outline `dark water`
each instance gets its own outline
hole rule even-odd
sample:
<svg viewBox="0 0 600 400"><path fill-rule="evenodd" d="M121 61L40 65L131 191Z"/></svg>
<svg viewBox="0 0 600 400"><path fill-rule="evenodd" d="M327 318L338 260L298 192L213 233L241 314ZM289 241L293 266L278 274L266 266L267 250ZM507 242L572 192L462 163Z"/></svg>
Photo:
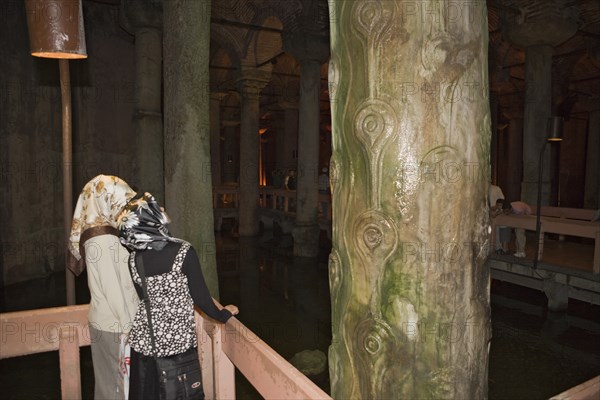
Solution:
<svg viewBox="0 0 600 400"><path fill-rule="evenodd" d="M493 337L490 352L489 381L489 399L546 399L600 374L600 307L570 301L569 311L561 314L549 313L545 307L546 299L542 293L495 281L492 286L492 323ZM296 353L307 349L327 352L330 340L330 306L327 264L328 247L325 242L321 257L311 261L290 257L291 239L282 236L261 241L241 240L219 237L217 241L221 303L226 304L237 304L240 309L239 320L288 360ZM4 360L0 360L0 394L3 399L60 399L60 383L57 351ZM5 288L0 305L2 312L64 305L64 273ZM93 374L90 351L89 347L81 349L83 398L93 398ZM236 386L238 399L256 399L261 398L241 374L237 373ZM84 276L77 279L77 303L90 301ZM311 378L328 393L330 387L326 372Z"/></svg>

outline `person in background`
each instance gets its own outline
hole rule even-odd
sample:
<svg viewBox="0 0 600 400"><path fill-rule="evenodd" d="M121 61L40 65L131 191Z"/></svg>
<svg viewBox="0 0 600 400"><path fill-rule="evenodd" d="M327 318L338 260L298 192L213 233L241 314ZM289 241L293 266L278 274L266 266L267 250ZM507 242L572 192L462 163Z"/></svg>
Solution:
<svg viewBox="0 0 600 400"><path fill-rule="evenodd" d="M194 304L211 318L224 323L233 315L238 314L238 308L232 304L221 309L217 308L208 290L201 269L197 253L188 242L171 236L167 228L170 219L151 194L146 192L141 198L136 198L129 202L118 218L118 225L122 244L130 250L129 267L139 299L145 298L137 262L142 262L148 289L149 305L154 335L150 338L150 329L145 301L139 304L129 338L131 349L131 373L129 399L159 399L159 378L157 372L155 357L187 357L192 352L197 352L197 339L194 315ZM188 393L187 399L204 399L204 392L201 384L193 384L183 391Z"/></svg>
<svg viewBox="0 0 600 400"><path fill-rule="evenodd" d="M131 279L127 265L128 252L120 244L117 228L117 216L126 204L136 193L128 184L116 176L98 175L87 183L79 196L73 216L71 232L68 243L70 254L67 265L77 276L87 267L88 284L91 296L90 306L88 314L95 385L94 392L95 399L125 399L127 376L119 366L119 358L123 359L123 354L119 355L120 343L130 328L139 300Z"/></svg>
<svg viewBox="0 0 600 400"><path fill-rule="evenodd" d="M490 183L489 191L488 198L489 196L490 216L493 218L503 212L503 208L505 197L500 187ZM508 243L510 235L510 230L502 226L496 226L494 249L496 254L504 255L508 254Z"/></svg>
<svg viewBox="0 0 600 400"><path fill-rule="evenodd" d="M284 179L284 188L288 191L295 191L296 189L296 175L294 170L290 169Z"/></svg>
<svg viewBox="0 0 600 400"><path fill-rule="evenodd" d="M515 228L516 246L516 251L514 255L515 257L522 258L526 257L525 249L526 241L525 230L522 228ZM529 215L533 212L530 207L527 203L520 201L511 202L511 213L519 215Z"/></svg>

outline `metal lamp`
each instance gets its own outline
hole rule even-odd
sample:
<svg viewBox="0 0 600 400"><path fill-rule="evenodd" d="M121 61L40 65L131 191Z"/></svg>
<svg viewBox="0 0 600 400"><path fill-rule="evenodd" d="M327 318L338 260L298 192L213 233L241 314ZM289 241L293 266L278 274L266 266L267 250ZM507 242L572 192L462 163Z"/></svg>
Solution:
<svg viewBox="0 0 600 400"><path fill-rule="evenodd" d="M73 208L72 203L72 146L71 103L70 80L68 60L87 58L81 0L25 0L31 55L38 57L59 59L60 80L62 107L62 136L63 152L62 156L64 231L66 241L70 233ZM75 304L75 282L73 273L65 267L66 279L67 305Z"/></svg>
<svg viewBox="0 0 600 400"><path fill-rule="evenodd" d="M554 143L562 141L562 134L564 121L562 117L554 116L548 119L548 129L549 133L540 150L538 169L539 170L538 181L537 203L536 210L536 247L533 262L533 268L536 269L539 261L539 253L541 237L541 204L542 190L543 168L543 157L547 143Z"/></svg>

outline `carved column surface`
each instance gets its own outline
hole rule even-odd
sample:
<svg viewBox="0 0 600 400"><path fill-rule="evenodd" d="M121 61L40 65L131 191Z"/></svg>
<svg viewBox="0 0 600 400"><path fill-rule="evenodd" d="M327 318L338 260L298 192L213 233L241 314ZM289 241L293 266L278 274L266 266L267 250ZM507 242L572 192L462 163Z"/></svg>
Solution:
<svg viewBox="0 0 600 400"><path fill-rule="evenodd" d="M294 243L294 255L299 256L314 257L318 256L319 240L319 227L317 219L318 211L319 138L319 127L320 107L319 103L320 81L320 64L329 57L329 47L326 36L310 30L310 26L304 26L298 31L291 33L287 32L283 35L284 49L297 59L300 64L300 81L298 119L298 147L296 200L297 204L295 226L293 231Z"/></svg>
<svg viewBox="0 0 600 400"><path fill-rule="evenodd" d="M169 0L164 2L164 39L163 43L164 59L165 179L166 209L172 219L171 229L174 235L190 242L195 248L199 257L204 277L213 297L218 297L218 283L215 253L213 208L210 166L209 75L208 67L210 39L210 1Z"/></svg>
<svg viewBox="0 0 600 400"><path fill-rule="evenodd" d="M219 186L221 183L221 173L222 169L221 152L221 137L220 106L221 100L228 94L224 93L210 93L210 143L211 165L212 186Z"/></svg>
<svg viewBox="0 0 600 400"><path fill-rule="evenodd" d="M555 0L544 2L509 1L508 5L520 9L520 13L505 17L504 29L509 40L525 49L525 82L526 86L523 137L523 175L521 195L524 201L534 205L537 201L539 162L539 154L547 135L547 123L551 115L552 85L551 67L553 46L560 44L575 34L578 26L574 7L568 7L567 0ZM544 169L542 179L542 204L549 204L551 186L550 179L552 168L550 150L543 157Z"/></svg>
<svg viewBox="0 0 600 400"><path fill-rule="evenodd" d="M238 152L236 134L238 128L239 130L240 120L223 120L222 124L224 132L223 153L223 183L228 184L233 184L237 182L238 170ZM231 118L233 117L226 114L224 118Z"/></svg>
<svg viewBox="0 0 600 400"><path fill-rule="evenodd" d="M258 213L259 203L259 138L259 100L260 92L268 82L268 76L260 77L260 74L252 74L250 78L242 78L239 82L241 94L241 117L239 183L239 236L255 236L259 234L259 218Z"/></svg>
<svg viewBox="0 0 600 400"><path fill-rule="evenodd" d="M486 201L489 175L490 123L487 74L487 30L485 1L467 4L458 19L406 17L406 1L329 1L331 20L331 56L328 79L336 94L332 102L332 155L330 170L333 207L333 246L329 261L333 337L329 353L332 398L487 398L488 349L490 337L489 272L484 266L489 225ZM436 10L437 0L418 2L421 10Z"/></svg>
<svg viewBox="0 0 600 400"><path fill-rule="evenodd" d="M600 110L590 112L588 126L587 152L586 163L585 187L584 208L596 209L600 208L600 157L597 156L600 154Z"/></svg>
<svg viewBox="0 0 600 400"><path fill-rule="evenodd" d="M164 202L164 148L162 110L162 8L160 4L137 0L125 0L121 2L120 15L121 26L135 36L136 68L136 105L135 110L136 132L136 169L135 174L140 190L152 192L159 202Z"/></svg>

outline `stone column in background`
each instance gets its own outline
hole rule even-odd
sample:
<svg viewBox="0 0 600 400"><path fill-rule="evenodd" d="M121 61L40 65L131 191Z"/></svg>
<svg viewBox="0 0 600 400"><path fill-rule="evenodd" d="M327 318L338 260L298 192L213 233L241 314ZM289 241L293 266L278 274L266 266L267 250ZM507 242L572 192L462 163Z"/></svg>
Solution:
<svg viewBox="0 0 600 400"><path fill-rule="evenodd" d="M209 78L208 66L210 38L210 1L169 0L163 3L164 13L164 97L165 139L165 175L166 209L172 219L171 229L174 235L188 241L196 248L207 285L213 297L218 298L218 282L214 236L214 223L210 169Z"/></svg>
<svg viewBox="0 0 600 400"><path fill-rule="evenodd" d="M164 146L162 112L161 108L162 92L162 9L160 5L153 5L149 3L131 0L124 0L121 4L120 20L123 27L129 32L135 35L136 67L136 107L135 111L136 133L136 168L135 175L137 180L136 184L140 190L151 192L160 203L164 202L164 169L163 152Z"/></svg>
<svg viewBox="0 0 600 400"><path fill-rule="evenodd" d="M485 266L490 226L486 202L489 175L490 125L487 67L488 32L486 2L467 3L452 20L427 14L428 10L439 10L440 2L433 0L419 1L417 8L407 9L406 1L330 1L331 35L330 86L336 90L332 103L332 144L331 175L333 210L333 246L329 261L332 308L332 344L328 353L332 398L393 399L442 398L485 399L487 395L487 371L490 334L489 271Z"/></svg>
<svg viewBox="0 0 600 400"><path fill-rule="evenodd" d="M320 228L317 221L318 209L319 142L319 127L320 107L319 103L320 81L320 64L329 57L329 47L326 36L311 32L309 27L304 27L295 32L284 34L284 49L300 62L300 86L298 120L298 147L297 182L296 196L297 204L295 224L293 229L294 245L294 256L314 257L318 256Z"/></svg>
<svg viewBox="0 0 600 400"><path fill-rule="evenodd" d="M259 145L259 102L260 92L269 81L270 75L258 70L246 70L239 82L241 95L241 121L240 143L239 188L239 236L255 236L259 234Z"/></svg>
<svg viewBox="0 0 600 400"><path fill-rule="evenodd" d="M221 100L227 95L224 93L210 93L210 146L212 186L219 186L221 183L221 174L222 166L220 145L221 143L221 127L220 106Z"/></svg>
<svg viewBox="0 0 600 400"><path fill-rule="evenodd" d="M516 113L504 112L509 120L509 125L504 140L505 148L504 146L503 162L506 178L506 187L501 187L508 202L521 200L521 184L523 172L523 118L521 113Z"/></svg>
<svg viewBox="0 0 600 400"><path fill-rule="evenodd" d="M281 138L281 145L282 153L277 156L278 167L283 169L284 173L291 169L297 169L298 139L298 99L292 99L288 98L279 102L280 107L284 110L284 123L283 130L278 138ZM278 149L280 146L278 143Z"/></svg>
<svg viewBox="0 0 600 400"><path fill-rule="evenodd" d="M506 4L522 11L517 15L512 15L504 26L508 37L515 44L525 49L525 82L526 86L523 137L523 175L521 195L524 201L530 204L536 204L537 200L539 167L539 154L542 146L548 135L548 120L551 115L552 76L551 75L553 46L560 44L575 34L577 27L576 17L567 13L565 6L566 0L556 0L549 2L524 2L515 0ZM542 205L548 205L550 197L551 153L548 148L543 158L544 168L542 182Z"/></svg>
<svg viewBox="0 0 600 400"><path fill-rule="evenodd" d="M225 184L233 184L237 182L237 178L239 171L238 164L236 131L240 124L239 120L234 120L232 115L227 114L225 116L226 119L222 121L222 124L224 132L223 171L223 177L222 182Z"/></svg>
<svg viewBox="0 0 600 400"><path fill-rule="evenodd" d="M587 153L586 164L584 208L596 209L600 208L600 156L600 110L590 111L588 125Z"/></svg>

